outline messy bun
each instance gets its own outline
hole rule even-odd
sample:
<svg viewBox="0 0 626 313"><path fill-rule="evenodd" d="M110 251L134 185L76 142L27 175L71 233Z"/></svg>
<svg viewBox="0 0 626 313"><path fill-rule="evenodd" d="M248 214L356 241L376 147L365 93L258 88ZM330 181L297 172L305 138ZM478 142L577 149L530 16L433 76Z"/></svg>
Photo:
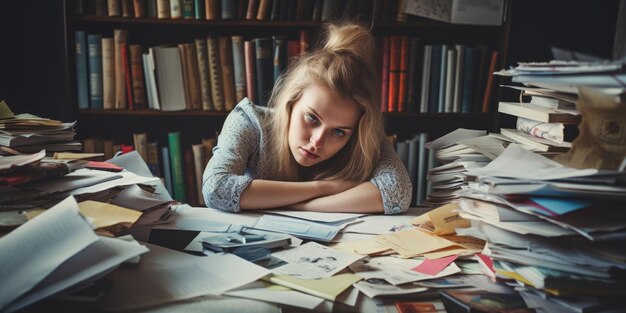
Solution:
<svg viewBox="0 0 626 313"><path fill-rule="evenodd" d="M324 43L323 49L333 51L339 53L344 52L349 53L356 57L361 59L368 64L372 64L374 59L375 47L375 43L373 38L369 31L361 25L348 23L349 24L327 24L325 28L326 36L327 39Z"/></svg>
<svg viewBox="0 0 626 313"><path fill-rule="evenodd" d="M273 90L269 103L274 109L274 118L271 124L273 145L278 153L275 157L277 166L276 172L280 179L289 181L308 179L340 179L358 181L365 181L370 179L380 156L380 148L385 135L379 104L379 93L380 85L375 63L375 45L374 38L366 27L353 23L343 23L341 24L327 24L324 29L325 38L322 42L321 48L303 56L290 66L286 73L279 78ZM311 85L320 85L333 91L338 95L355 103L361 111L361 116L356 130L344 148L330 159L312 170L311 177L300 177L297 171L298 167L289 150L288 141L289 120L293 105L300 97L303 91Z"/></svg>

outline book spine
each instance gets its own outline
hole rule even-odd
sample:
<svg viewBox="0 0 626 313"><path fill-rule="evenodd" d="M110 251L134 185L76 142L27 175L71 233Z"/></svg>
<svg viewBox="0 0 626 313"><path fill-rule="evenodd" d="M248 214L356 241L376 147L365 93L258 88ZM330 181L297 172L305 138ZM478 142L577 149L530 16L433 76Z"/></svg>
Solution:
<svg viewBox="0 0 626 313"><path fill-rule="evenodd" d="M419 112L419 107L420 105L419 100L421 96L422 74L423 50L421 39L413 37L410 41L409 73L407 97L407 111L412 112Z"/></svg>
<svg viewBox="0 0 626 313"><path fill-rule="evenodd" d="M169 0L170 8L170 18L173 19L181 19L182 17L182 9L181 5L182 0Z"/></svg>
<svg viewBox="0 0 626 313"><path fill-rule="evenodd" d="M205 3L205 12L206 20L219 20L221 13L219 9L219 1L221 0L206 0Z"/></svg>
<svg viewBox="0 0 626 313"><path fill-rule="evenodd" d="M419 112L424 113L428 112L429 106L430 84L431 61L432 53L432 45L425 45L423 50L422 67L421 91L420 98L420 107Z"/></svg>
<svg viewBox="0 0 626 313"><path fill-rule="evenodd" d="M117 17L121 16L121 10L119 0L107 0L107 2L108 16L113 17Z"/></svg>
<svg viewBox="0 0 626 313"><path fill-rule="evenodd" d="M190 90L190 94L191 100L190 99L191 109L197 110L202 109L202 92L201 88L199 68L198 59L194 43L186 43L185 46L185 51L188 64L188 75Z"/></svg>
<svg viewBox="0 0 626 313"><path fill-rule="evenodd" d="M183 159L184 157L184 164L183 168L185 173L186 195L187 202L188 202L195 206L198 206L197 187L198 183L195 178L195 170L193 154L192 150L190 148L184 150Z"/></svg>
<svg viewBox="0 0 626 313"><path fill-rule="evenodd" d="M255 46L256 67L257 99L258 105L267 106L267 101L271 92L273 79L272 60L272 56L271 52L272 48L272 38L254 38Z"/></svg>
<svg viewBox="0 0 626 313"><path fill-rule="evenodd" d="M489 69L487 75L487 80L485 86L485 90L483 99L481 112L486 113L490 112L491 108L491 104L493 97L493 90L494 82L495 78L493 73L496 71L498 65L499 55L499 51L493 51L491 55Z"/></svg>
<svg viewBox="0 0 626 313"><path fill-rule="evenodd" d="M280 11L281 3L284 1L278 0L273 0L270 2L272 2L270 10L270 15L269 20L275 21L280 19ZM291 1L294 2L296 1Z"/></svg>
<svg viewBox="0 0 626 313"><path fill-rule="evenodd" d="M102 39L101 35L89 34L87 38L88 45L89 73L89 96L90 107L93 109L102 109L103 105L102 92Z"/></svg>
<svg viewBox="0 0 626 313"><path fill-rule="evenodd" d="M136 44L129 46L130 50L130 62L132 78L132 97L135 109L145 109L146 107L145 85L144 76L142 57L142 51L141 45Z"/></svg>
<svg viewBox="0 0 626 313"><path fill-rule="evenodd" d="M102 70L103 100L103 109L115 109L115 63L114 40L113 38L102 38Z"/></svg>
<svg viewBox="0 0 626 313"><path fill-rule="evenodd" d="M390 39L389 82L388 104L387 111L390 112L396 112L398 109L399 76L400 56L400 50L401 40L400 36L391 36Z"/></svg>
<svg viewBox="0 0 626 313"><path fill-rule="evenodd" d="M218 49L218 44L216 41L215 37L208 37L207 40L208 64L209 64L209 74L211 85L211 92L213 99L213 103L216 111L224 111L224 102L223 89L221 69L220 61L220 57Z"/></svg>
<svg viewBox="0 0 626 313"><path fill-rule="evenodd" d="M256 61L254 42L252 41L245 41L244 44L245 66L246 84L247 92L247 96L250 101L257 104L256 87L256 82L255 59Z"/></svg>
<svg viewBox="0 0 626 313"><path fill-rule="evenodd" d="M441 113L445 112L445 107L446 85L447 70L448 58L448 51L449 47L445 44L441 46L441 54L440 65L439 70L440 70L438 94L438 100L436 110L435 112Z"/></svg>
<svg viewBox="0 0 626 313"><path fill-rule="evenodd" d="M146 163L148 162L148 151L147 134L145 133L136 133L134 134L133 135L133 141L135 149Z"/></svg>
<svg viewBox="0 0 626 313"><path fill-rule="evenodd" d="M195 15L194 16L196 20L204 20L205 18L206 9L205 6L205 0L193 0L194 2L194 11Z"/></svg>
<svg viewBox="0 0 626 313"><path fill-rule="evenodd" d="M156 142L151 142L147 144L147 165L151 172L154 177L160 177L160 173L159 168L160 168L159 159L159 155L158 143Z"/></svg>
<svg viewBox="0 0 626 313"><path fill-rule="evenodd" d="M172 185L171 165L169 148L167 147L162 147L161 150L161 154L163 163L163 167L162 171L166 189L170 193L170 197L174 193Z"/></svg>
<svg viewBox="0 0 626 313"><path fill-rule="evenodd" d="M221 0L221 9L220 11L221 19L226 20L233 20L237 18L238 12L238 0Z"/></svg>
<svg viewBox="0 0 626 313"><path fill-rule="evenodd" d="M464 69L465 55L466 47L462 45L456 45L456 64L455 68L456 68L455 78L454 93L453 108L453 112L457 113L461 112L461 107L463 92L464 73Z"/></svg>
<svg viewBox="0 0 626 313"><path fill-rule="evenodd" d="M233 109L235 105L235 92L234 85L233 62L232 54L231 37L219 37L218 41L220 52L219 51L222 76L223 87L224 93L224 107L227 112Z"/></svg>
<svg viewBox="0 0 626 313"><path fill-rule="evenodd" d="M315 2L313 7L312 20L315 21L320 21L321 19L323 6L324 0L314 0Z"/></svg>
<svg viewBox="0 0 626 313"><path fill-rule="evenodd" d="M115 56L115 109L127 109L126 90L124 64L124 55L122 51L122 46L126 45L127 37L127 31L122 29L114 29L114 38L115 46L114 50Z"/></svg>
<svg viewBox="0 0 626 313"><path fill-rule="evenodd" d="M78 104L80 109L89 109L89 92L87 72L87 48L86 35L84 31L76 31L75 34L76 58L77 84L77 92Z"/></svg>
<svg viewBox="0 0 626 313"><path fill-rule="evenodd" d="M433 45L432 50L430 71L429 94L429 100L428 113L437 113L438 111L439 95L441 67L442 49L441 45Z"/></svg>
<svg viewBox="0 0 626 313"><path fill-rule="evenodd" d="M146 1L152 1L150 0L133 0L134 17L137 18L144 18L146 15Z"/></svg>
<svg viewBox="0 0 626 313"><path fill-rule="evenodd" d="M126 95L126 101L127 105L126 108L135 109L133 100L132 89L132 83L131 72L128 58L129 54L128 49L125 43L121 45L122 61L122 67L124 75L124 81L125 85L124 88Z"/></svg>
<svg viewBox="0 0 626 313"><path fill-rule="evenodd" d="M461 113L469 113L472 111L473 103L475 95L477 80L476 78L478 74L478 67L480 60L480 49L472 47L467 47L465 51L464 59L463 84L463 88L461 98Z"/></svg>
<svg viewBox="0 0 626 313"><path fill-rule="evenodd" d="M401 36L400 60L399 77L398 102L398 112L405 112L407 111L408 81L408 77L409 57L411 53L410 48L410 38L407 36Z"/></svg>
<svg viewBox="0 0 626 313"><path fill-rule="evenodd" d="M454 87L455 78L456 70L456 50L451 47L448 51L446 58L447 58L446 74L445 95L444 112L449 113L453 112L453 105L455 92Z"/></svg>
<svg viewBox="0 0 626 313"><path fill-rule="evenodd" d="M235 88L235 98L237 102L241 101L246 95L246 73L244 57L244 40L242 36L231 36L232 43L233 61L234 82Z"/></svg>
<svg viewBox="0 0 626 313"><path fill-rule="evenodd" d="M133 7L131 1L133 0L121 0L121 7L122 17L127 18L133 17L134 16Z"/></svg>
<svg viewBox="0 0 626 313"><path fill-rule="evenodd" d="M273 73L274 82L275 84L282 73L287 67L287 38L282 36L274 36L273 39Z"/></svg>
<svg viewBox="0 0 626 313"><path fill-rule="evenodd" d="M202 193L202 185L203 181L202 179L204 168L206 167L206 163L204 161L205 157L204 152L204 144L193 144L192 147L193 156L194 174L195 179L196 183L196 187L195 190L199 205L203 206L205 205Z"/></svg>
<svg viewBox="0 0 626 313"><path fill-rule="evenodd" d="M195 39L195 44L197 60L199 72L200 86L201 92L202 110L214 110L212 98L211 94L209 73L208 58L207 45L206 40L202 39Z"/></svg>
<svg viewBox="0 0 626 313"><path fill-rule="evenodd" d="M390 62L389 64L390 48L390 37L388 36L383 37L382 51L381 56L382 54L382 60L381 65L382 63L381 76L382 76L381 83L382 83L381 88L381 103L380 107L382 112L386 112L388 110L389 96L388 98L389 90L389 68Z"/></svg>
<svg viewBox="0 0 626 313"><path fill-rule="evenodd" d="M95 0L94 7L95 5L95 15L98 16L108 16L107 0Z"/></svg>
<svg viewBox="0 0 626 313"><path fill-rule="evenodd" d="M156 0L157 18L160 19L168 19L171 17L169 0Z"/></svg>
<svg viewBox="0 0 626 313"><path fill-rule="evenodd" d="M181 141L180 139L181 135L178 131L174 133L168 133L169 154L170 158L171 168L172 182L173 194L173 198L183 203L187 202L186 201L186 189L184 175L184 161L182 152L181 147Z"/></svg>
<svg viewBox="0 0 626 313"><path fill-rule="evenodd" d="M194 0L181 0L182 18L185 19L195 19L195 7Z"/></svg>
<svg viewBox="0 0 626 313"><path fill-rule="evenodd" d="M147 0L146 5L146 17L151 19L156 18L158 18L157 9L157 1L159 0Z"/></svg>
<svg viewBox="0 0 626 313"><path fill-rule="evenodd" d="M271 0L258 0L259 2L259 6L257 12L256 19L259 20L267 20L269 14L268 13Z"/></svg>
<svg viewBox="0 0 626 313"><path fill-rule="evenodd" d="M257 9L259 0L249 0L248 3L245 19L248 20L254 20L256 16Z"/></svg>
<svg viewBox="0 0 626 313"><path fill-rule="evenodd" d="M183 88L185 96L186 101L185 102L185 110L192 110L192 95L191 97L192 89L191 91L190 65L189 63L186 44L178 44L177 47L178 47L181 59L181 63L183 78Z"/></svg>

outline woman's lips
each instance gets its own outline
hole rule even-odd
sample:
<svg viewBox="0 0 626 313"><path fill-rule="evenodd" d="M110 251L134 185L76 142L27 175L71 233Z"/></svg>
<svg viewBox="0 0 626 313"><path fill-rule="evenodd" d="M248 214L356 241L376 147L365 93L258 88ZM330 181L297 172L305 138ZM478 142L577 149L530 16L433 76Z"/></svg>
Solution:
<svg viewBox="0 0 626 313"><path fill-rule="evenodd" d="M305 157L311 159L318 159L319 157L319 155L317 155L305 149L300 147L299 149L301 154Z"/></svg>

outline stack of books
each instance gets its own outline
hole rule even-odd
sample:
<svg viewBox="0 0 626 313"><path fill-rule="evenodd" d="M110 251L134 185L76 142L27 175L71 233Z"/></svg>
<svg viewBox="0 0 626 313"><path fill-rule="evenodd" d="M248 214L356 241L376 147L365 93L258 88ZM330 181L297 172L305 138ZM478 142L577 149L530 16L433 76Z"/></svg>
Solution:
<svg viewBox="0 0 626 313"><path fill-rule="evenodd" d="M618 171L569 168L538 154L526 150L519 145L511 144L501 155L485 167L469 170L467 175L474 178L460 200L461 216L471 220L471 228L457 229L458 234L476 237L488 241L484 252L493 260L493 266L485 264L485 272L495 280L505 280L519 283L518 290L528 305L533 308L550 308L549 311L562 312L624 308L626 260L622 249L626 232L626 214L614 208L623 207L626 197L626 173Z"/></svg>
<svg viewBox="0 0 626 313"><path fill-rule="evenodd" d="M29 114L14 114L5 101L0 101L0 155L14 154L19 153L36 153L43 149L49 152L62 151L74 151L81 150L81 144L73 139L76 134L74 128L76 122L68 123L64 123L60 121L40 117Z"/></svg>
<svg viewBox="0 0 626 313"><path fill-rule="evenodd" d="M512 83L520 83L525 86L503 86L521 90L520 102L500 102L498 106L498 112L514 116L517 120L515 129L509 128L501 128L501 134L513 142L522 144L529 150L548 154L552 153L567 152L571 147L571 142L577 135L577 126L581 121L581 116L576 107L579 91L578 87L592 87L602 93L614 96L622 95L625 91L622 81L626 76L623 71L621 62L597 61L593 62L561 61L554 60L549 62L521 63L513 69L500 71L495 74L512 77Z"/></svg>

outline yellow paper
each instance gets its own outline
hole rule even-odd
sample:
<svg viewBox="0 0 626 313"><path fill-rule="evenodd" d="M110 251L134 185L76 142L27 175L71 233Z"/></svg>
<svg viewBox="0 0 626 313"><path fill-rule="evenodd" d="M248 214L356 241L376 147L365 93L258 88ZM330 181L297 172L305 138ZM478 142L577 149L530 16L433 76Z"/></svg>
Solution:
<svg viewBox="0 0 626 313"><path fill-rule="evenodd" d="M373 239L374 240L364 240L352 241L344 242L343 244L351 248L355 253L363 255L369 255L383 252L389 250L390 248L389 246L377 240Z"/></svg>
<svg viewBox="0 0 626 313"><path fill-rule="evenodd" d="M459 206L458 202L454 202L442 206L435 209L427 213L431 220L433 224L434 228L434 233L438 235L455 234L456 232L456 228L465 228L470 227L470 221L459 216L458 212Z"/></svg>
<svg viewBox="0 0 626 313"><path fill-rule="evenodd" d="M121 224L129 226L138 220L142 213L141 212L128 209L111 204L88 200L78 204L80 213L85 216L91 218L96 229Z"/></svg>
<svg viewBox="0 0 626 313"><path fill-rule="evenodd" d="M362 279L360 276L353 274L347 273L345 274L340 274L324 279L313 279L309 280L297 278L291 276L283 275L270 276L269 279L272 283L278 284L296 290L306 293L332 301L335 301L336 297L355 283Z"/></svg>
<svg viewBox="0 0 626 313"><path fill-rule="evenodd" d="M103 156L105 155L102 153L82 153L60 152L55 152L53 156L54 159L72 160L83 159L98 157Z"/></svg>
<svg viewBox="0 0 626 313"><path fill-rule="evenodd" d="M382 244L387 244L392 249L404 257L411 257L453 246L455 244L444 238L435 236L419 230L410 230L406 231L402 231L387 235L383 235L376 238L382 241Z"/></svg>

